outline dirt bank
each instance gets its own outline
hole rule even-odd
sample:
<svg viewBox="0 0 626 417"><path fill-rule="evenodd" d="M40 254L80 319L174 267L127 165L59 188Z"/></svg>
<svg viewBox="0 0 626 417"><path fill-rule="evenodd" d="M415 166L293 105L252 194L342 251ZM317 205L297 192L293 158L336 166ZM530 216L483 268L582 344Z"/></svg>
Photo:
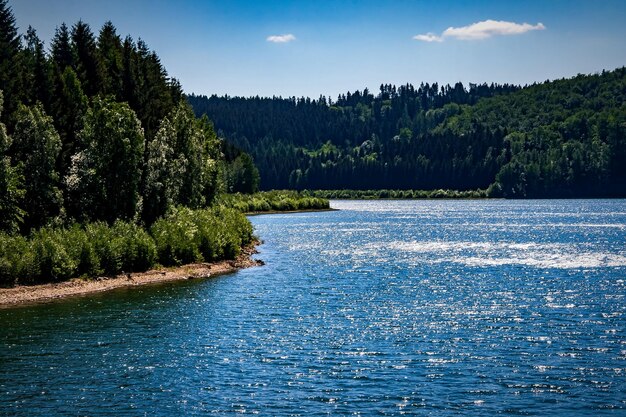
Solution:
<svg viewBox="0 0 626 417"><path fill-rule="evenodd" d="M30 303L42 302L67 297L105 291L123 287L130 287L163 282L202 278L231 273L241 269L259 265L262 265L262 261L253 260L251 256L257 252L256 247L260 242L256 242L245 248L236 260L222 261L214 263L200 263L143 272L118 275L113 277L101 277L93 279L84 279L78 278L63 282L30 286L19 286L11 288L0 288L0 307L4 307Z"/></svg>

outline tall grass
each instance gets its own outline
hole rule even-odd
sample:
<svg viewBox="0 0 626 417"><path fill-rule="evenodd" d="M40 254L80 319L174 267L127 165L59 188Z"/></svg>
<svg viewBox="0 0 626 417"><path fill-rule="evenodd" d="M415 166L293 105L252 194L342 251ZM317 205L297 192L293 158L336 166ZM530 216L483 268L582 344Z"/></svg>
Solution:
<svg viewBox="0 0 626 417"><path fill-rule="evenodd" d="M215 261L225 259L234 259L239 253L241 248L252 241L252 226L243 214L234 209L217 207L211 209L195 210L179 208L156 222L149 231L133 223L117 221L112 225L100 222L61 228L43 228L32 233L29 237L15 236L0 233L0 285L33 284L62 281L77 276L91 277L118 274L124 272L143 271L153 267L159 263L166 266L201 261Z"/></svg>
<svg viewBox="0 0 626 417"><path fill-rule="evenodd" d="M218 199L218 204L227 207L231 207L236 209L245 213L250 213L274 211L287 211L306 210L329 209L329 202L327 199L313 196L305 192L301 192L284 190L277 190L275 191L260 192L253 194L223 194Z"/></svg>

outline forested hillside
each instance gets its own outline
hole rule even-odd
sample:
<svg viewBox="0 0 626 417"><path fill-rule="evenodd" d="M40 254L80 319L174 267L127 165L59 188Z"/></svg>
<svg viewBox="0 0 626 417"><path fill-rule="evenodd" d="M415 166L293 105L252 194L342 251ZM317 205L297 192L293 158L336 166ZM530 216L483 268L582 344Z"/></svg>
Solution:
<svg viewBox="0 0 626 417"><path fill-rule="evenodd" d="M258 174L249 156L219 140L209 119L196 117L183 96L178 82L168 76L158 57L143 41L120 37L112 23L106 22L97 35L83 22L59 25L48 49L31 27L20 36L11 8L6 0L0 0L0 286L43 283L77 277L145 270L156 265L178 265L191 262L233 259L252 241L252 225L240 211L213 204L220 191L253 191L258 181Z"/></svg>
<svg viewBox="0 0 626 417"><path fill-rule="evenodd" d="M532 85L522 88L510 85L468 85L440 86L436 84L406 85L402 86L382 85L376 96L367 90L342 95L335 101L322 97L316 99L197 96L187 97L197 115L208 115L214 122L220 136L252 155L261 175L261 188L330 189L454 189L458 190L487 189L490 196L519 197L626 196L626 68L613 71Z"/></svg>
<svg viewBox="0 0 626 417"><path fill-rule="evenodd" d="M58 26L49 46L45 47L31 26L20 35L8 1L0 0L0 231L28 233L43 226L102 221L110 223L119 220L141 223L148 226L176 206L201 208L209 205L220 190L253 192L258 184L258 174L249 156L219 140L209 119L195 117L177 81L169 76L156 54L142 41L120 36L111 22L105 23L96 35L87 23L80 21L70 27L63 23Z"/></svg>

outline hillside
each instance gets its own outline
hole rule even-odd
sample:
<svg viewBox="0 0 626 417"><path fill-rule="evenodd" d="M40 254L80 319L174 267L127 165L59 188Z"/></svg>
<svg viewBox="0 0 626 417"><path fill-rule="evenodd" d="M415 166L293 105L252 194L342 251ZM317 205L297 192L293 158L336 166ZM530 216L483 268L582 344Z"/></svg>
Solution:
<svg viewBox="0 0 626 417"><path fill-rule="evenodd" d="M612 71L535 84L522 88L510 85L464 85L445 86L422 84L418 87L381 85L377 96L366 90L342 95L335 101L322 97L315 100L304 98L259 98L187 96L197 116L205 114L214 122L219 136L252 155L261 175L261 188L330 189L489 189L489 195L518 198L535 197L626 196L626 68Z"/></svg>

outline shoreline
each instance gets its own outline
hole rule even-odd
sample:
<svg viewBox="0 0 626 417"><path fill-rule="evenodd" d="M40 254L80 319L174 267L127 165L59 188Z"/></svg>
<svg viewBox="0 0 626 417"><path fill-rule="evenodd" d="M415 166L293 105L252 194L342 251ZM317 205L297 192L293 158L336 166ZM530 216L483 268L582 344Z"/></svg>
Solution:
<svg viewBox="0 0 626 417"><path fill-rule="evenodd" d="M243 213L247 216L256 216L270 214L292 214L303 213L320 212L339 211L339 209L331 208L325 208L323 209L310 209L294 210L282 211L278 210L262 211L249 212Z"/></svg>
<svg viewBox="0 0 626 417"><path fill-rule="evenodd" d="M261 241L256 241L243 248L241 254L234 260L227 260L211 263L196 263L141 272L122 274L111 277L100 277L93 279L75 278L67 281L29 286L19 286L8 288L0 288L0 308L7 308L25 305L42 303L70 297L98 293L120 288L125 288L153 284L194 279L203 279L233 273L239 270L251 267L264 265L262 261L252 259L252 255L258 253L256 246L260 245Z"/></svg>

